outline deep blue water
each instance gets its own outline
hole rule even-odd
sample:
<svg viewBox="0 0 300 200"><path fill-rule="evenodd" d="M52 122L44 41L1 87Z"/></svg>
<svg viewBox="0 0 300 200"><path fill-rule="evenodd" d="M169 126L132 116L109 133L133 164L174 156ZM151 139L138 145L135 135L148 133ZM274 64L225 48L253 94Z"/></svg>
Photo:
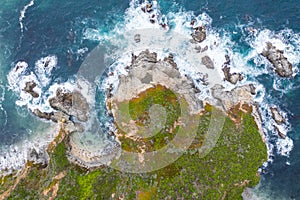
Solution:
<svg viewBox="0 0 300 200"><path fill-rule="evenodd" d="M58 57L58 65L52 76L53 82L63 82L71 75L76 73L86 56L78 57L75 51L86 46L90 50L97 46L99 42L83 39L85 28L95 28L104 33L109 33L117 23L122 22L124 13L129 6L129 0L111 0L69 1L55 0L49 1L35 0L33 6L26 11L26 16L23 20L24 30L21 34L19 22L20 11L30 1L8 0L1 0L0 5L0 77L2 85L7 85L6 75L14 64L20 60L25 60L31 67L41 57L54 54ZM238 25L242 24L260 28L267 28L273 31L278 31L288 27L296 33L300 33L300 1L290 0L255 0L251 1L229 0L211 0L207 1L189 0L180 0L174 1L160 0L160 4L162 13L175 12L180 10L193 11L196 15L206 12L213 20L212 27L232 31L239 31ZM300 91L298 87L300 81L298 75L291 81L295 86L285 94L273 90L270 76L266 75L260 78L269 93L275 98L275 102L280 105L283 110L288 111L288 117L292 128L288 134L294 140L294 148L290 155L290 166L286 165L286 158L276 155L273 163L269 165L262 177L261 185L258 189L259 192L269 194L271 199L282 197L286 199L300 199L300 101ZM8 123L0 130L0 144L11 144L21 140L28 135L27 129L34 129L34 125L38 122L24 109L17 108L14 104L15 97L10 91L6 91L5 100L2 104L8 115ZM239 34L231 36L239 45L236 49L241 52L247 52L248 45L245 43L243 34ZM25 113L25 117L20 117L20 112ZM34 123L25 123L29 119Z"/></svg>

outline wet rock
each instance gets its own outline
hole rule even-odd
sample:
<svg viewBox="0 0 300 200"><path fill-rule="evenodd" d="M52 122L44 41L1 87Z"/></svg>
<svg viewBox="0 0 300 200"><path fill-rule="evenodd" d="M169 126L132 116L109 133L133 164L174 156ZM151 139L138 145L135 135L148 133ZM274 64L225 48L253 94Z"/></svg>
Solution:
<svg viewBox="0 0 300 200"><path fill-rule="evenodd" d="M286 139L286 134L281 131L280 130L275 124L274 126L273 126L279 137L283 139Z"/></svg>
<svg viewBox="0 0 300 200"><path fill-rule="evenodd" d="M203 64L209 69L214 69L214 64L210 57L208 56L203 56L205 57L201 57L203 58L201 59Z"/></svg>
<svg viewBox="0 0 300 200"><path fill-rule="evenodd" d="M222 69L223 72L225 77L225 80L235 85L237 82L243 80L243 78L242 74L238 73L230 73L230 67L226 65L225 65Z"/></svg>
<svg viewBox="0 0 300 200"><path fill-rule="evenodd" d="M51 113L46 113L42 112L38 109L35 109L33 112L34 114L40 118L48 120L51 120L51 118L53 114L53 112ZM56 120L55 122L57 122Z"/></svg>
<svg viewBox="0 0 300 200"><path fill-rule="evenodd" d="M230 65L230 61L231 63L230 58L228 55L225 55L225 60L226 60L224 64L225 65Z"/></svg>
<svg viewBox="0 0 300 200"><path fill-rule="evenodd" d="M193 40L199 43L203 42L206 38L206 30L204 26L200 26L195 28L194 29L194 33L193 31L192 36Z"/></svg>
<svg viewBox="0 0 300 200"><path fill-rule="evenodd" d="M206 45L201 51L202 53L208 50L208 46Z"/></svg>
<svg viewBox="0 0 300 200"><path fill-rule="evenodd" d="M177 64L175 63L173 54L169 54L169 56L165 58L164 57L164 61L169 63L176 69L178 69Z"/></svg>
<svg viewBox="0 0 300 200"><path fill-rule="evenodd" d="M153 11L152 8L152 4L148 3L145 8L145 11L148 12L152 12Z"/></svg>
<svg viewBox="0 0 300 200"><path fill-rule="evenodd" d="M38 93L34 91L34 88L38 85L33 81L29 81L31 82L26 82L26 85L24 89L23 90L30 94L33 98L38 98L39 96L39 94Z"/></svg>
<svg viewBox="0 0 300 200"><path fill-rule="evenodd" d="M291 77L293 73L292 65L283 54L283 51L276 49L276 47L271 44L273 43L267 42L267 48L263 50L264 51L260 54L262 55L268 59L274 67L277 74L282 77Z"/></svg>
<svg viewBox="0 0 300 200"><path fill-rule="evenodd" d="M256 95L256 89L254 85L253 84L249 84L251 94L254 95Z"/></svg>
<svg viewBox="0 0 300 200"><path fill-rule="evenodd" d="M285 123L285 118L281 115L276 107L271 107L270 109L272 116L272 117L278 125L280 125L284 123Z"/></svg>
<svg viewBox="0 0 300 200"><path fill-rule="evenodd" d="M134 41L137 43L139 43L141 40L141 35L140 34L136 34L134 37Z"/></svg>
<svg viewBox="0 0 300 200"><path fill-rule="evenodd" d="M151 18L150 21L153 25L155 23L155 19Z"/></svg>

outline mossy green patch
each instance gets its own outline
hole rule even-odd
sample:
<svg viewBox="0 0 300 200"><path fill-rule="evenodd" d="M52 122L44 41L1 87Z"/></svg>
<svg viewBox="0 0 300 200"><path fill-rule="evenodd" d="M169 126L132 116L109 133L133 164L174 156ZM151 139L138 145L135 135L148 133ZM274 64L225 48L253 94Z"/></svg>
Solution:
<svg viewBox="0 0 300 200"><path fill-rule="evenodd" d="M132 100L123 102L119 102L117 106L121 112L119 113L121 114L125 112L127 107L129 108L129 118L117 123L118 131L121 136L119 139L121 141L122 147L124 150L132 152L141 152L142 148L145 152L149 152L157 150L166 145L169 141L173 139L177 132L179 127L176 123L180 119L181 113L180 104L176 95L169 89L161 85L157 85L139 94L138 98L133 98ZM138 132L132 137L127 137L129 133L124 131L120 126L124 123L126 124L130 124L130 120L134 121L136 127L144 127L148 131L143 131L143 133L148 133L150 137L141 137ZM160 115L158 114L150 119L150 110L153 105L159 105L166 112ZM149 127L158 124L163 121L165 122L159 128L154 130L150 130ZM152 125L150 120L156 120L156 122L152 122Z"/></svg>

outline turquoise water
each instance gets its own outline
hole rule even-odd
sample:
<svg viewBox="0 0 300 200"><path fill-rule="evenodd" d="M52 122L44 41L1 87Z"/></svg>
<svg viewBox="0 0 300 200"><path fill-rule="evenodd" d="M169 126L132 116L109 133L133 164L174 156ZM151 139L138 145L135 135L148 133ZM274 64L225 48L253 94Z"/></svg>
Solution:
<svg viewBox="0 0 300 200"><path fill-rule="evenodd" d="M26 107L17 107L14 102L20 97L8 89L7 75L11 69L19 61L26 61L29 66L29 70L33 70L36 61L49 55L56 55L58 61L57 66L50 75L51 83L62 83L77 73L81 64L89 52L99 44L99 40L87 38L87 30L96 31L98 35L110 35L116 26L121 26L128 20L124 14L130 2L113 0L109 1L100 0L84 1L64 1L58 0L46 1L36 0L32 6L28 7L22 20L23 30L20 26L20 11L31 1L1 0L0 8L0 82L5 91L4 99L1 103L3 109L0 113L0 146L15 144L33 136L41 122L31 115ZM275 145L273 160L264 171L261 183L256 190L260 195L270 199L300 199L300 143L299 139L300 125L300 91L298 87L300 80L298 75L289 80L281 80L272 73L262 73L255 75L250 73L264 69L264 64L257 64L256 59L248 56L254 48L248 41L254 41L257 36L247 35L247 28L252 27L260 31L267 29L276 35L283 35L286 44L290 44L295 47L300 43L297 35L300 31L300 1L275 1L271 0L259 1L218 0L200 1L193 0L169 1L163 0L158 2L161 7L162 14L192 11L197 15L206 12L213 20L211 27L221 35L228 36L233 43L231 47L233 52L246 59L247 67L243 68L249 71L247 78L258 82L264 86L266 95L269 95L267 103L279 105L282 110L286 112L289 120L289 127L288 136L294 141L294 147L288 158L277 154ZM82 48L88 48L85 53L77 53ZM272 136L270 142L275 144L276 137ZM299 58L299 51L295 53ZM296 67L300 67L295 60Z"/></svg>

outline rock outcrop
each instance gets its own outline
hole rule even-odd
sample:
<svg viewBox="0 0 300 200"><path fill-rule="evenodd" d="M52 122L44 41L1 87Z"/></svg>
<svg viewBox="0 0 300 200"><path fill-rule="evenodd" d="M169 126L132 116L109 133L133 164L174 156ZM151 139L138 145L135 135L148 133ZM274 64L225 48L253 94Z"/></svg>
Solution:
<svg viewBox="0 0 300 200"><path fill-rule="evenodd" d="M59 88L56 92L56 96L50 99L49 100L50 106L55 109L55 110L60 111L70 116L74 116L78 120L82 122L84 122L88 120L88 114L89 106L86 100L82 95L81 93L77 91L69 92L64 92L60 89Z"/></svg>
<svg viewBox="0 0 300 200"><path fill-rule="evenodd" d="M281 115L276 107L271 107L270 109L272 116L272 117L278 125L280 125L284 123L285 123L285 118Z"/></svg>
<svg viewBox="0 0 300 200"><path fill-rule="evenodd" d="M276 49L276 48L272 43L268 42L267 43L267 48L263 50L264 51L260 54L267 58L274 67L275 71L279 76L284 77L291 77L293 74L293 69L292 65L283 54L283 51Z"/></svg>
<svg viewBox="0 0 300 200"><path fill-rule="evenodd" d="M83 126L79 123L88 121L89 115L89 106L86 99L81 93L77 91L69 92L65 92L61 89L56 90L56 96L49 99L50 105L55 111L49 113L40 111L39 109L35 109L32 113L40 118L58 123L59 122L64 124L63 126L65 130L69 133L77 132L83 132L84 130Z"/></svg>
<svg viewBox="0 0 300 200"><path fill-rule="evenodd" d="M202 102L196 96L196 92L195 87L192 80L188 77L181 75L173 58L171 54L163 60L157 60L157 54L154 52L152 53L147 50L142 52L137 56L133 56L134 58L131 66L127 76L119 76L119 83L118 87L110 100L112 102L121 102L132 99L142 92L158 84L167 87L175 93L183 96L189 105L190 110L192 114L198 113L202 108Z"/></svg>
<svg viewBox="0 0 300 200"><path fill-rule="evenodd" d="M243 80L243 77L241 73L230 73L230 67L228 65L224 65L226 66L223 66L222 70L224 74L225 78L225 80L235 85L237 82Z"/></svg>
<svg viewBox="0 0 300 200"><path fill-rule="evenodd" d="M38 98L39 96L39 95L35 90L34 92L34 88L38 85L33 81L29 81L31 82L26 82L26 85L24 89L23 90L30 94L33 98Z"/></svg>

